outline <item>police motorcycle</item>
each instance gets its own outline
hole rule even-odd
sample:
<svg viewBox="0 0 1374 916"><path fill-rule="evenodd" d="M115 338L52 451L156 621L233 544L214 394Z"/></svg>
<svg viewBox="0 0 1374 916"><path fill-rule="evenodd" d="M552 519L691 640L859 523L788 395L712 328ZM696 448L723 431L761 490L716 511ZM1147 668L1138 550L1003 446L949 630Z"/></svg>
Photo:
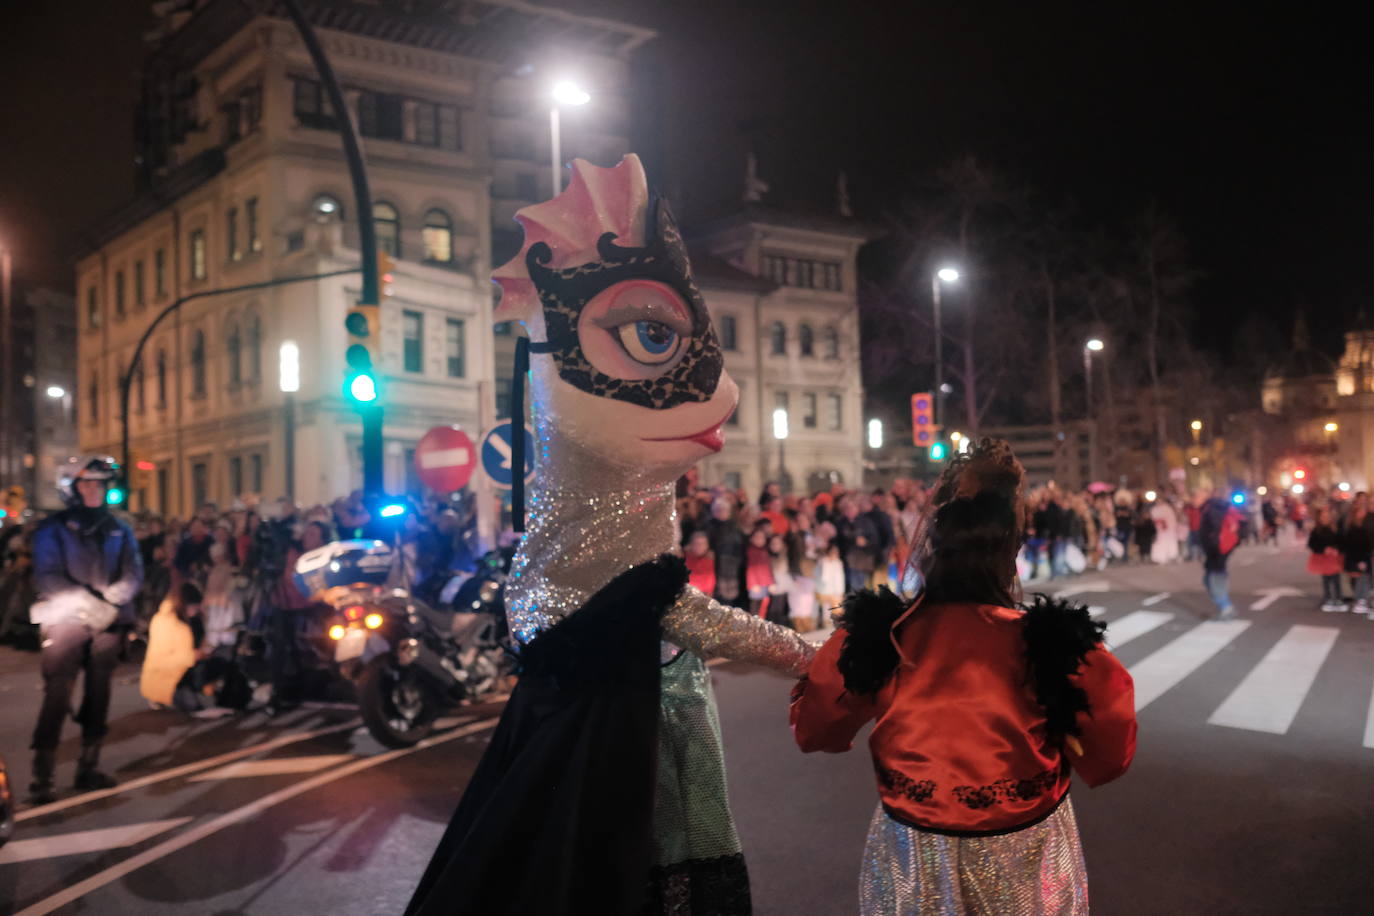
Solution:
<svg viewBox="0 0 1374 916"><path fill-rule="evenodd" d="M466 701L479 700L499 689L515 666L498 589L474 576L466 607L453 610L437 608L415 598L407 586L403 553L380 540L359 539L332 543L300 556L295 569L298 588L336 611L327 631L338 670L356 684L360 713L371 734L386 747L410 747L429 735L440 712Z"/></svg>
<svg viewBox="0 0 1374 916"><path fill-rule="evenodd" d="M13 830L14 798L11 784L3 757L0 757L0 848L11 838Z"/></svg>

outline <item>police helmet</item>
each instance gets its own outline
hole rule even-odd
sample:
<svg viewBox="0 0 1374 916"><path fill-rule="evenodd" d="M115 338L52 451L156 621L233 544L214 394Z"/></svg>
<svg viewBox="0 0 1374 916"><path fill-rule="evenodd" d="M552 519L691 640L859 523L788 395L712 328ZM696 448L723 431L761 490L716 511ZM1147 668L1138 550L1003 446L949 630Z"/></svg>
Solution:
<svg viewBox="0 0 1374 916"><path fill-rule="evenodd" d="M99 480L108 483L118 478L119 464L113 457L106 455L71 457L65 464L59 477L58 488L65 503L70 506L82 506L82 499L77 489L77 481L82 480Z"/></svg>

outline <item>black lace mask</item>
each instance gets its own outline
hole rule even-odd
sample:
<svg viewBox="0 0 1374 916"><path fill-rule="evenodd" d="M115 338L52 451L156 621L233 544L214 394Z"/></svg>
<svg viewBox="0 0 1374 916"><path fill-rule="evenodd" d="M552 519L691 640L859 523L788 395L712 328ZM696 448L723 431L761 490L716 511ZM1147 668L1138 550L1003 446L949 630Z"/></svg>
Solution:
<svg viewBox="0 0 1374 916"><path fill-rule="evenodd" d="M547 335L546 342L530 342L530 352L552 354L562 380L582 391L654 409L666 409L685 403L707 401L713 396L723 370L723 356L702 297L692 278L686 249L666 202L656 197L651 207L649 231L644 248L616 246L614 233L606 232L597 242L598 261L563 269L546 268L554 253L543 241L529 247L525 265L543 306ZM578 327L584 311L599 295L627 281L645 281L652 299L652 284L663 284L677 296L690 314L689 325L678 327L647 310L618 324L602 325L622 347L623 357L647 375L662 357L663 373L650 378L620 378L604 373L588 359Z"/></svg>

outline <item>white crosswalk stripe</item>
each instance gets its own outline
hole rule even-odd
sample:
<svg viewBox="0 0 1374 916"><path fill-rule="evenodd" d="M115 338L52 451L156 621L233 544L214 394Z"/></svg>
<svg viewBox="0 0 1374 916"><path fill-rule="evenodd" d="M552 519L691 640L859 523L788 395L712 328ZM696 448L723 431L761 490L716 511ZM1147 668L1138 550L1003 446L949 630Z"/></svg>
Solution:
<svg viewBox="0 0 1374 916"><path fill-rule="evenodd" d="M180 817L171 819L20 840L13 841L0 850L0 865L17 863L70 855L100 852L132 846L189 822L192 817Z"/></svg>
<svg viewBox="0 0 1374 916"><path fill-rule="evenodd" d="M354 760L357 756L349 754L336 754L293 757L271 758L262 760L237 762L190 777L189 781L211 781L234 778L243 778L315 772L329 766Z"/></svg>
<svg viewBox="0 0 1374 916"><path fill-rule="evenodd" d="M1209 724L1277 734L1286 734L1338 635L1338 628L1293 625L1208 719Z"/></svg>
<svg viewBox="0 0 1374 916"><path fill-rule="evenodd" d="M1372 692L1367 717L1366 727L1363 742L1363 746L1367 748L1374 748L1374 692Z"/></svg>
<svg viewBox="0 0 1374 916"><path fill-rule="evenodd" d="M1118 649L1131 641L1152 631L1175 617L1172 613L1146 610L1137 610L1109 623L1106 635L1107 645L1113 650Z"/></svg>
<svg viewBox="0 0 1374 916"><path fill-rule="evenodd" d="M1136 711L1142 710L1212 658L1251 625L1248 621L1207 621L1185 633L1129 668L1135 684Z"/></svg>

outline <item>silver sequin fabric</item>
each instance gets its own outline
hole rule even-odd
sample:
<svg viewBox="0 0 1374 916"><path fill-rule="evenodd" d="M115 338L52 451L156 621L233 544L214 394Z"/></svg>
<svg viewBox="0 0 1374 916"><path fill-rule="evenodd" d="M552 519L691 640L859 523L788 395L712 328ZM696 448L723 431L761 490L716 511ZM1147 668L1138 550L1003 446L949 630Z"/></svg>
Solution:
<svg viewBox="0 0 1374 916"><path fill-rule="evenodd" d="M955 914L1008 914L1014 916L1085 916L1089 913L1087 875L1071 800L1067 798L1051 816L1040 823L1013 833L988 837L954 837L917 830L891 819L879 805L870 824L860 877L860 913L864 916L951 916Z"/></svg>
<svg viewBox="0 0 1374 916"><path fill-rule="evenodd" d="M528 497L528 528L514 558L505 594L510 628L520 642L528 642L539 632L581 607L599 590L627 569L673 550L676 545L675 500L672 484L657 482L630 489L601 491L533 486Z"/></svg>
<svg viewBox="0 0 1374 916"><path fill-rule="evenodd" d="M724 605L689 585L663 618L663 631L666 638L702 658L721 657L758 664L797 678L807 670L817 649L794 631L778 626L740 609Z"/></svg>

